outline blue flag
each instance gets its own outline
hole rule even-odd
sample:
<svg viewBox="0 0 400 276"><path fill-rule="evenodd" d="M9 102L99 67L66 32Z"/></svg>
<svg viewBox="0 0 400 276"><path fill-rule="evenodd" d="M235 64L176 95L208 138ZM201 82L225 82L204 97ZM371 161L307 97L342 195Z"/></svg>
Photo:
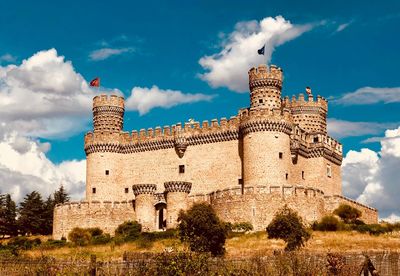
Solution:
<svg viewBox="0 0 400 276"><path fill-rule="evenodd" d="M265 49L265 44L262 48L258 49L258 54L260 55L264 55Z"/></svg>

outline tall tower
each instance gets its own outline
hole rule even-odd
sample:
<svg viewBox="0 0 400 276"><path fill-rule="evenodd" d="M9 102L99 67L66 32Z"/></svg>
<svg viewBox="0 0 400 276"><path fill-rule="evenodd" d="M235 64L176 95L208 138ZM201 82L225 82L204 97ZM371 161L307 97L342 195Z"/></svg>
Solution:
<svg viewBox="0 0 400 276"><path fill-rule="evenodd" d="M240 134L242 138L242 160L243 182L245 186L255 186L259 185L268 186L282 186L288 183L289 166L291 161L290 146L290 135L292 127L289 110L281 108L282 70L272 64L269 68L265 65L260 65L259 67L250 69L249 76L250 100L251 98L250 108L243 110L240 114Z"/></svg>
<svg viewBox="0 0 400 276"><path fill-rule="evenodd" d="M135 197L135 208L136 218L141 225L142 223L143 231L155 231L155 221L154 194L156 190L157 186L156 184L135 184L132 186Z"/></svg>
<svg viewBox="0 0 400 276"><path fill-rule="evenodd" d="M124 105L124 98L116 95L112 95L108 97L107 95L100 95L93 98L93 122L94 132L98 132L107 131L113 133L117 133L122 131L123 127Z"/></svg>
<svg viewBox="0 0 400 276"><path fill-rule="evenodd" d="M257 67L253 67L249 72L250 103L250 108L262 108L273 109L281 107L281 100L282 78L282 69L274 65L270 65L269 69L266 64L262 64Z"/></svg>

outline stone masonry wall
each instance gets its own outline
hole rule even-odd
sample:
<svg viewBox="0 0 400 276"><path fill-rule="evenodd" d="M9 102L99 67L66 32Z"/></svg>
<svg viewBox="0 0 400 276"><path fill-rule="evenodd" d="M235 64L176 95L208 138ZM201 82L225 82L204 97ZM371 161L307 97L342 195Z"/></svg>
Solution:
<svg viewBox="0 0 400 276"><path fill-rule="evenodd" d="M97 227L101 228L106 233L113 235L117 226L128 220L135 220L134 202L114 202L106 201L102 202L98 201L87 202L86 200L81 202L72 202L56 206L54 211L53 234L53 239L60 239L63 237L68 238L68 234L73 228L78 227L84 228Z"/></svg>

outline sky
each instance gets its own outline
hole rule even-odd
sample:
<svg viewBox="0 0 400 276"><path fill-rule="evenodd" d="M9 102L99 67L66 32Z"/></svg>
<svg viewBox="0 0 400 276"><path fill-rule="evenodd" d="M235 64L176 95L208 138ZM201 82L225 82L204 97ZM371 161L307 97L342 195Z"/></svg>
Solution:
<svg viewBox="0 0 400 276"><path fill-rule="evenodd" d="M63 184L75 200L84 197L85 155L83 148L83 134L91 129L91 98L101 92L122 94L126 100L124 128L129 131L184 122L191 118L200 121L236 115L239 108L249 106L249 96L247 74L248 69L261 63L276 64L284 70L283 96L290 96L305 92L305 86L311 86L313 93L329 99L328 133L342 143L344 148L343 175L343 191L345 195L379 209L381 218L389 220L400 219L400 204L397 199L400 189L400 82L398 67L400 59L400 1L334 1L330 3L318 1L103 1L0 1L0 193L9 193L19 202L29 191L36 190L47 196ZM88 87L88 81L100 76L102 86L99 90ZM257 55L257 50L265 44L265 56Z"/></svg>

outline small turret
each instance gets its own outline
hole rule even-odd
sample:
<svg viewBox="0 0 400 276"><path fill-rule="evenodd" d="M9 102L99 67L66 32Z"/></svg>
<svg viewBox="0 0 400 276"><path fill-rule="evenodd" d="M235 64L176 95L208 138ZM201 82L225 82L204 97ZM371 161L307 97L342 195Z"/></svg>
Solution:
<svg viewBox="0 0 400 276"><path fill-rule="evenodd" d="M250 100L250 108L264 108L273 109L281 107L281 94L283 74L282 73L282 69L274 65L270 65L270 68L263 64L256 67L258 68L254 67L249 70L249 78Z"/></svg>
<svg viewBox="0 0 400 276"><path fill-rule="evenodd" d="M106 96L108 95L100 95L93 98L93 122L94 132L98 132L107 131L113 133L117 133L122 131L123 127L124 105L124 98L116 95Z"/></svg>

